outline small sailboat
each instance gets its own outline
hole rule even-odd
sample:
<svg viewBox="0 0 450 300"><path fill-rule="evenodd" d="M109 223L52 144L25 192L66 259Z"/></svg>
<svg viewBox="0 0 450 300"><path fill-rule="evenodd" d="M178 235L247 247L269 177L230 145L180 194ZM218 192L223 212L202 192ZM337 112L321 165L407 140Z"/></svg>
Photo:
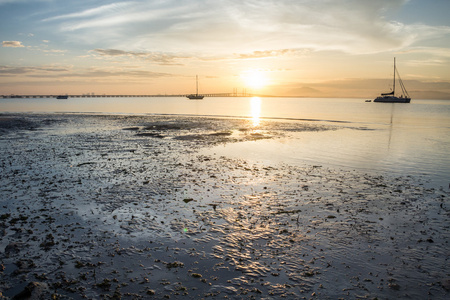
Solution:
<svg viewBox="0 0 450 300"><path fill-rule="evenodd" d="M200 100L204 98L204 96L203 95L199 95L198 92L198 76L196 76L196 94L191 94L186 96L188 99L193 100Z"/></svg>
<svg viewBox="0 0 450 300"><path fill-rule="evenodd" d="M394 71L393 84L393 88L392 92L386 93L382 93L381 96L377 97L374 101L375 102L388 103L410 103L411 99L407 92L405 87L401 79L398 71L396 68L396 61L394 56ZM401 89L402 89L402 93L399 97L395 95L395 89L396 75L397 73L398 77Z"/></svg>

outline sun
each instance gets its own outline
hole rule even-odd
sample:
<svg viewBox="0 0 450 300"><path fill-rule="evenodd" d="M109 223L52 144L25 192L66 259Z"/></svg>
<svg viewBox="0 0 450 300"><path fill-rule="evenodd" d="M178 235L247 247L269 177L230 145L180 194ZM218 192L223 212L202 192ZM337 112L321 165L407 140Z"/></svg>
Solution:
<svg viewBox="0 0 450 300"><path fill-rule="evenodd" d="M267 77L265 72L259 69L253 69L251 70L247 70L242 72L240 77L243 81L244 82L246 87L254 89L259 89L263 88L267 85L268 81Z"/></svg>

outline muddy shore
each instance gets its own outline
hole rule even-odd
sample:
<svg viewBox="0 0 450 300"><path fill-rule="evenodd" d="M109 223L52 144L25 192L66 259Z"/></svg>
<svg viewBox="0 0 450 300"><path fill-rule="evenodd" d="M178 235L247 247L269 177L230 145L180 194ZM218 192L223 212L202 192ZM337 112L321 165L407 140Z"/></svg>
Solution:
<svg viewBox="0 0 450 300"><path fill-rule="evenodd" d="M264 120L255 127L251 120L241 119L170 116L127 116L60 114L1 114L0 119L0 184L0 299L96 299L199 299L203 298L238 299L448 299L450 292L449 242L450 238L450 206L448 189L431 188L419 178L391 176L333 169L317 165L292 166L283 164L269 165L214 154L204 150L220 144L289 138L291 132L339 130L340 126L326 126L305 122L288 122Z"/></svg>

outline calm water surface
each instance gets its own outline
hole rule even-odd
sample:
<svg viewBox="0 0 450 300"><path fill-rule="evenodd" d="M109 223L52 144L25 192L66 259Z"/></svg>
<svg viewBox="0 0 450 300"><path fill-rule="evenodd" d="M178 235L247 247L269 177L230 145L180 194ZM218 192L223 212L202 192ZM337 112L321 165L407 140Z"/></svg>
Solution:
<svg viewBox="0 0 450 300"><path fill-rule="evenodd" d="M306 163L325 166L351 168L373 172L418 176L428 179L431 185L448 187L450 180L450 101L440 100L414 100L409 104L365 103L363 99L266 98L206 98L200 101L187 100L185 98L157 97L153 98L74 98L66 100L48 99L0 99L0 112L52 112L142 114L178 114L189 115L247 117L252 118L255 126L266 119L287 119L293 122L309 121L329 125L338 126L339 130L316 132L294 133L288 138L275 141L259 141L225 145L211 149L214 153L230 155L267 162L282 162L300 165Z"/></svg>

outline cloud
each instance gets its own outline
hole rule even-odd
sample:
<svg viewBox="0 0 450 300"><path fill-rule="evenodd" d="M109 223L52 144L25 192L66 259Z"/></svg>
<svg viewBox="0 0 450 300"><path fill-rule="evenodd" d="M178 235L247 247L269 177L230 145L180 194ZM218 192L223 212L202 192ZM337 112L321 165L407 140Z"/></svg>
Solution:
<svg viewBox="0 0 450 300"><path fill-rule="evenodd" d="M36 0L0 0L0 5L2 5L12 3L16 4L21 3L25 3L34 1ZM47 2L52 0L38 0L36 1Z"/></svg>
<svg viewBox="0 0 450 300"><path fill-rule="evenodd" d="M8 66L0 66L0 77L5 76L24 76L30 78L42 78L63 80L65 78L88 78L93 79L116 78L141 79L169 77L174 76L173 74L161 72L156 72L144 70L129 69L125 68L121 69L113 68L92 68L75 70L70 66L63 67L55 66L43 66L39 67L31 66L16 67Z"/></svg>
<svg viewBox="0 0 450 300"><path fill-rule="evenodd" d="M159 72L155 72L143 70L119 70L97 69L92 69L83 72L71 74L70 77L99 78L121 77L134 78L152 78L171 77L172 75L168 73Z"/></svg>
<svg viewBox="0 0 450 300"><path fill-rule="evenodd" d="M436 38L450 33L450 27L436 27L418 24L410 25L387 19L385 15L387 11L392 11L400 8L407 1L399 0L389 1L385 0L365 1L355 0L333 1L263 1L260 6L249 6L247 1L234 11L236 21L244 31L254 34L248 36L254 36L259 40L254 40L250 37L251 44L262 44L281 45L287 48L310 48L316 50L335 50L357 54L363 54L397 50L430 38Z"/></svg>
<svg viewBox="0 0 450 300"><path fill-rule="evenodd" d="M143 50L155 52L197 53L204 55L238 53L248 53L257 50L261 52L251 54L246 58L269 55L268 49L310 49L314 51L332 50L355 54L363 54L402 50L411 46L417 47L429 39L437 39L450 34L450 27L419 24L406 24L388 18L388 12L399 10L409 1L405 0L348 0L336 1L332 0L312 1L284 0L229 0L213 1L199 0L194 2L185 0L148 1L137 0L98 5L94 2L88 2L90 6L71 13L63 13L43 19L43 24L51 24L52 29L56 28L71 42L88 44L103 48L132 50L138 52Z"/></svg>
<svg viewBox="0 0 450 300"><path fill-rule="evenodd" d="M21 44L23 43L19 41L3 41L2 44L3 47L23 47L25 46Z"/></svg>
<svg viewBox="0 0 450 300"><path fill-rule="evenodd" d="M136 5L137 3L129 1L131 2L119 2L100 6L89 9L84 10L76 13L65 14L52 17L44 19L43 21L49 21L73 19L84 18L94 17L101 16L117 12L126 7L132 5Z"/></svg>
<svg viewBox="0 0 450 300"><path fill-rule="evenodd" d="M203 55L199 56L187 55L177 55L169 53L137 51L128 51L116 49L96 49L89 51L99 56L108 58L121 57L126 57L145 60L145 61L149 61L164 65L181 65L181 60L188 59L196 59L204 61L213 61L251 59L259 59L284 56L290 56L303 55L311 51L308 49L288 49L256 51L248 53L235 53L231 55L221 56L213 56Z"/></svg>
<svg viewBox="0 0 450 300"><path fill-rule="evenodd" d="M310 50L308 49L283 49L277 50L278 49L274 50L254 51L250 53L246 53L236 54L237 59L255 59L266 58L283 56L288 55L303 55L310 52Z"/></svg>
<svg viewBox="0 0 450 300"><path fill-rule="evenodd" d="M44 50L40 50L45 53L59 54L63 54L68 52L67 50L51 49L42 49Z"/></svg>
<svg viewBox="0 0 450 300"><path fill-rule="evenodd" d="M178 56L170 54L165 53L153 52L142 52L128 51L113 49L95 49L90 52L92 52L103 57L127 57L136 58L148 61L154 62L165 65L180 64L176 62L182 58L188 58L185 56Z"/></svg>
<svg viewBox="0 0 450 300"><path fill-rule="evenodd" d="M30 67L32 66L20 67L0 66L0 74L2 75L4 74L9 75L30 74L38 72L65 72L69 70L68 68L54 67L49 66L47 67Z"/></svg>
<svg viewBox="0 0 450 300"><path fill-rule="evenodd" d="M421 53L433 56L438 56L448 58L450 58L450 51L448 48L428 47L411 47L407 49L402 51L399 51L399 53L406 54L417 53Z"/></svg>

